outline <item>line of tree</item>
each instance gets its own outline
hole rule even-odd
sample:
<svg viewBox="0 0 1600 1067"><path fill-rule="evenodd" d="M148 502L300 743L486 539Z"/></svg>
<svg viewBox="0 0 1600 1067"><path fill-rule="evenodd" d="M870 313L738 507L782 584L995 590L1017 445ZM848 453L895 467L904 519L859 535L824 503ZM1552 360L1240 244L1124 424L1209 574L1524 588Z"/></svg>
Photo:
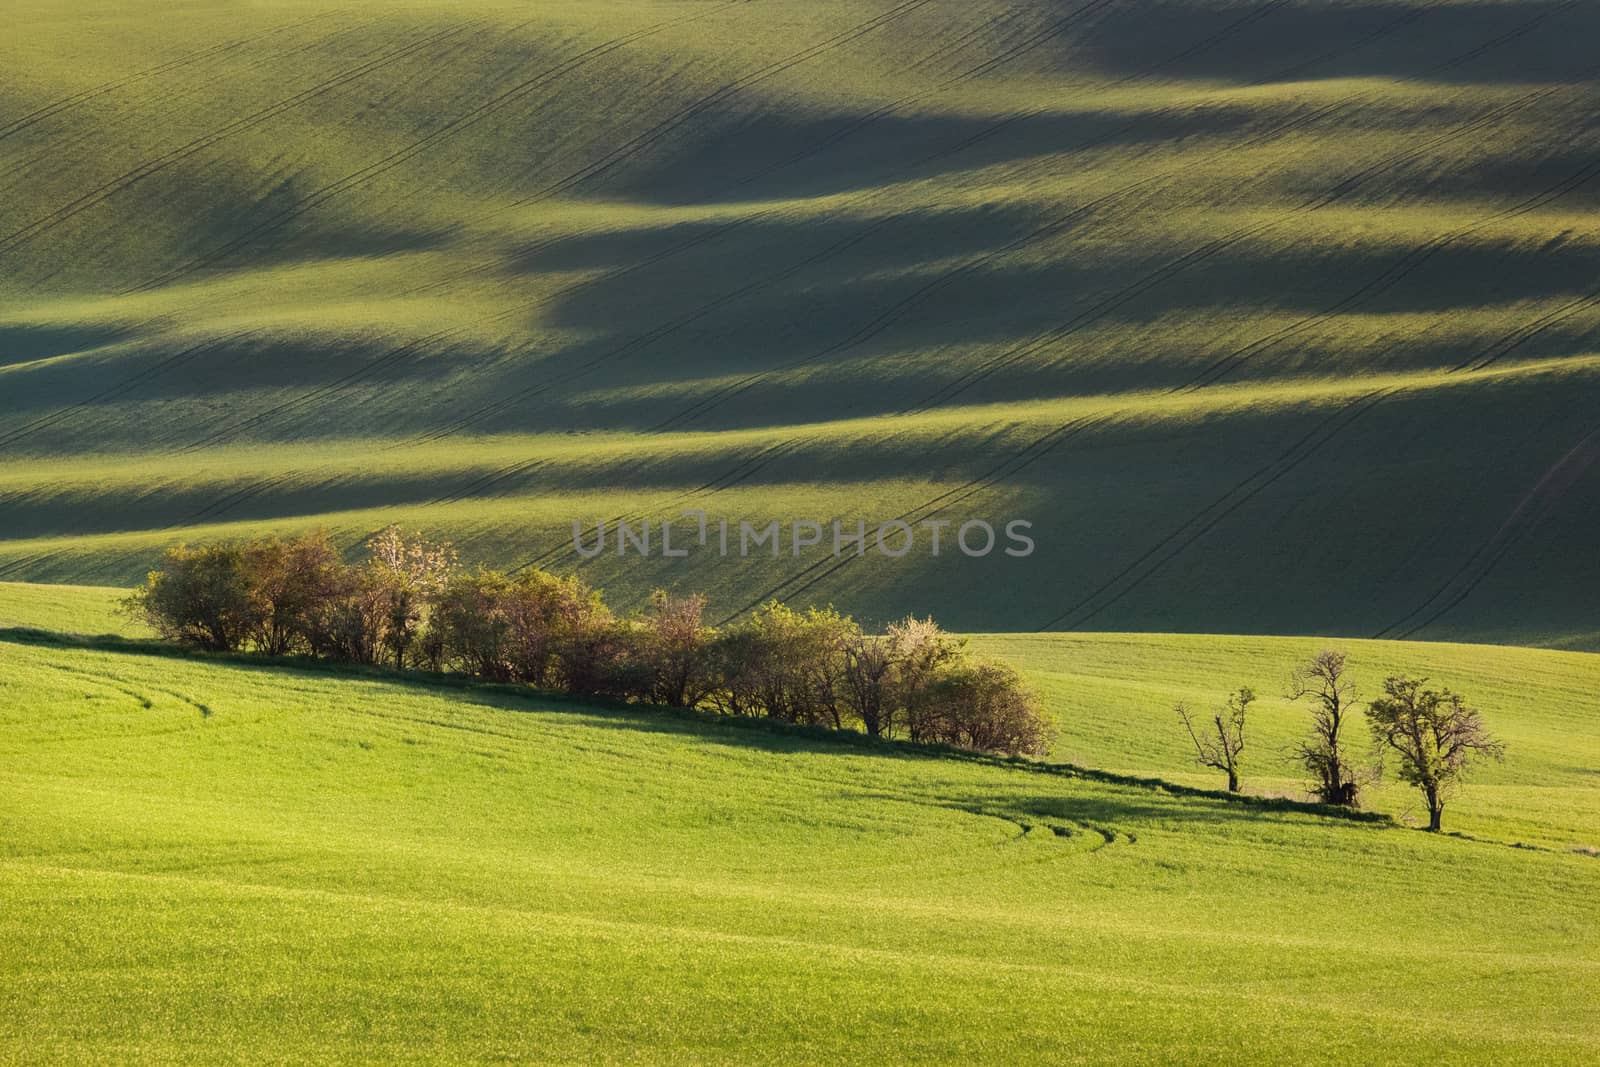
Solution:
<svg viewBox="0 0 1600 1067"><path fill-rule="evenodd" d="M344 662L457 672L496 682L521 683L578 695L709 710L1014 755L1044 755L1052 734L1039 702L1010 667L971 658L961 642L929 619L908 618L875 635L831 608L796 611L774 601L741 622L715 629L703 621L705 597L656 592L643 612L620 617L582 580L530 568L514 574L461 567L453 547L390 527L369 540L366 559L348 564L322 532L170 549L126 604L164 638L205 650L307 656Z"/></svg>
<svg viewBox="0 0 1600 1067"><path fill-rule="evenodd" d="M1364 705L1371 744L1365 761L1348 740L1347 731L1359 704L1344 652L1325 649L1294 671L1287 695L1293 701L1309 701L1312 720L1310 731L1292 749L1293 758L1307 771L1311 794L1324 803L1355 808L1362 789L1380 780L1387 758L1396 758L1399 778L1421 792L1429 813L1429 831L1440 831L1446 801L1461 783L1468 767L1480 758L1503 760L1505 746L1488 731L1480 712L1453 690L1430 688L1426 679L1391 674L1383 683L1382 694ZM1239 792L1249 710L1256 698L1251 688L1243 687L1229 694L1223 706L1208 717L1179 702L1174 709L1196 750L1196 764L1224 772L1231 792Z"/></svg>

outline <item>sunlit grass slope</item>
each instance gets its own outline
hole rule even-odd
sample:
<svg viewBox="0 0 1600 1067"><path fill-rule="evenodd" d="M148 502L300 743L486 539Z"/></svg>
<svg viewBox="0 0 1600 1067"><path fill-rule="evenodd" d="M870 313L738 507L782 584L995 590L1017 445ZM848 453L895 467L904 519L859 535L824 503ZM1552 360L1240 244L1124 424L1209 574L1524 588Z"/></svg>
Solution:
<svg viewBox="0 0 1600 1067"><path fill-rule="evenodd" d="M1194 768L1192 747L1171 708L1180 699L1202 708L1223 704L1229 691L1249 685L1259 696L1246 738L1245 789L1266 795L1305 796L1306 778L1291 756L1291 746L1309 730L1309 707L1289 701L1291 671L1323 647L1345 650L1359 699L1380 695L1384 678L1397 672L1421 677L1464 694L1509 748L1504 764L1482 764L1469 771L1468 784L1447 809L1446 829L1503 840L1566 848L1600 848L1600 656L1589 653L1413 642L1270 638L1202 635L1088 634L1080 635L976 635L969 639L973 650L1011 662L1042 692L1062 731L1053 756L1058 759L1104 769L1218 788L1218 775ZM1396 781L1393 762L1382 788L1366 794L1365 805L1411 822L1427 816L1418 794ZM1370 741L1359 715L1347 740L1364 756Z"/></svg>
<svg viewBox="0 0 1600 1067"><path fill-rule="evenodd" d="M1321 633L1552 643L1594 633L1600 559L1592 550L1600 487L1600 253L1593 5L1540 0L1023 0L420 2L335 8L303 1L120 4L23 0L8 7L0 58L0 578L126 583L171 540L324 524L347 544L394 519L435 529L497 564L577 565L561 547L575 519L670 517L686 505L748 519L1032 519L1040 548L1028 559L929 558L596 561L584 570L628 600L661 583L708 588L721 615L765 597L832 602L872 619L929 609L961 629Z"/></svg>
<svg viewBox="0 0 1600 1067"><path fill-rule="evenodd" d="M1466 694L1510 750L1505 764L1477 764L1449 808L1449 829L1472 836L1559 849L1600 850L1600 658L1594 654L1490 646L1315 638L1090 633L1074 635L974 634L964 638L974 653L1012 663L1040 694L1059 731L1052 760L1128 776L1153 776L1192 787L1218 788L1218 774L1194 767L1191 747L1171 709L1180 700L1202 708L1221 704L1232 690L1249 685L1258 696L1248 731L1244 781L1247 792L1270 797L1305 798L1307 783L1290 750L1308 729L1308 706L1290 700L1292 670L1324 647L1346 651L1358 701L1377 695L1385 676L1411 674ZM123 589L0 583L0 628L82 636L150 637L143 624L119 611ZM1395 780L1391 764L1387 782L1364 793L1364 807L1410 824L1421 814L1418 795ZM1359 715L1346 740L1364 760L1370 745Z"/></svg>
<svg viewBox="0 0 1600 1067"><path fill-rule="evenodd" d="M230 1062L520 1058L556 1062L1195 1062L1592 1062L1600 1047L1593 1005L1600 994L1600 860L1034 771L654 713L559 705L512 691L441 689L397 680L30 644L9 633L0 653L0 1059Z"/></svg>

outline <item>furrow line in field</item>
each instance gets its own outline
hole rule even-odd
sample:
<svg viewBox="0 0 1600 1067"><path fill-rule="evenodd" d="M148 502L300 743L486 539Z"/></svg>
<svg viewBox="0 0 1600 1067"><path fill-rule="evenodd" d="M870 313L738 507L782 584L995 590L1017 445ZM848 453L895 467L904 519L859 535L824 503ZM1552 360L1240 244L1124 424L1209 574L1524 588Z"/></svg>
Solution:
<svg viewBox="0 0 1600 1067"><path fill-rule="evenodd" d="M511 104L519 102L546 85L606 55L679 24L703 18L743 1L732 0L709 10L662 21L590 47L480 103L414 141L310 193L225 244L127 289L125 293L150 290L170 283L220 261L328 201L430 151L441 142L473 126Z"/></svg>
<svg viewBox="0 0 1600 1067"><path fill-rule="evenodd" d="M24 243L52 230L93 207L182 161L186 160L234 135L251 129L342 86L408 57L444 40L465 32L470 25L462 25L434 33L396 49L389 50L281 100L234 120L211 132L139 165L0 239L0 253L10 252Z"/></svg>

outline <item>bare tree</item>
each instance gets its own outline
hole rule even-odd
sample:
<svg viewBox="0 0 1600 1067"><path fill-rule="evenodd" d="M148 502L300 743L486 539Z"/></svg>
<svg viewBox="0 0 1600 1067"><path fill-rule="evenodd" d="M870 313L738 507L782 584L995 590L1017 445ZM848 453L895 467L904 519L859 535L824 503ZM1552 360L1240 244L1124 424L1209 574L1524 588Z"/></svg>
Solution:
<svg viewBox="0 0 1600 1067"><path fill-rule="evenodd" d="M1213 715L1209 722L1201 721L1198 728L1190 708L1180 701L1174 709L1195 744L1197 765L1226 772L1229 792L1240 792L1239 773L1244 746L1247 711L1256 698L1249 687L1243 687L1228 696L1226 704Z"/></svg>
<svg viewBox="0 0 1600 1067"><path fill-rule="evenodd" d="M1393 675L1384 682L1384 696L1371 702L1366 712L1381 753L1392 749L1401 758L1400 775L1405 781L1422 791L1429 809L1429 831L1440 831L1445 801L1460 782L1469 763L1480 756L1502 761L1505 747L1488 732L1478 711L1468 706L1461 696L1449 690L1426 689L1426 680Z"/></svg>
<svg viewBox="0 0 1600 1067"><path fill-rule="evenodd" d="M1324 803L1354 807L1357 802L1359 786L1354 761L1348 758L1343 746L1343 728L1354 710L1355 688L1347 677L1345 653L1333 650L1324 650L1294 671L1291 677L1289 698L1293 700L1311 699L1312 705L1312 728L1308 737L1296 744L1294 754L1311 776L1313 793Z"/></svg>

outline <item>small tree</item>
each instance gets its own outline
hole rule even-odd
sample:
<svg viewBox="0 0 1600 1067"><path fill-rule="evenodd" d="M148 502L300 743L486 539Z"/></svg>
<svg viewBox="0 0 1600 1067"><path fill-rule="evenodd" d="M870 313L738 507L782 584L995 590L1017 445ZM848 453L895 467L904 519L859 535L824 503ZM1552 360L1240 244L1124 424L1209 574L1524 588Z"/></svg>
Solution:
<svg viewBox="0 0 1600 1067"><path fill-rule="evenodd" d="M245 550L237 545L221 544L192 548L181 544L164 553L162 569L150 572L145 583L124 600L124 609L136 617L141 617L162 637L208 650L229 652L240 648L251 635L260 629L262 610L251 590Z"/></svg>
<svg viewBox="0 0 1600 1067"><path fill-rule="evenodd" d="M275 537L262 538L243 546L243 563L254 608L249 637L257 650L270 655L316 650L318 625L347 583L343 562L325 533L317 530L285 541Z"/></svg>
<svg viewBox="0 0 1600 1067"><path fill-rule="evenodd" d="M418 638L428 603L443 591L456 567L457 555L452 544L429 541L418 532L407 538L397 525L391 525L366 542L371 553L363 583L378 614L376 621L381 645L392 657L396 668L403 668L407 654Z"/></svg>
<svg viewBox="0 0 1600 1067"><path fill-rule="evenodd" d="M845 642L842 678L845 705L870 737L892 736L895 714L893 675L895 663L892 648L887 638L856 632Z"/></svg>
<svg viewBox="0 0 1600 1067"><path fill-rule="evenodd" d="M1426 680L1393 675L1384 682L1384 696L1371 702L1366 712L1380 755L1390 750L1400 755L1400 776L1423 793L1429 812L1429 831L1439 832L1446 800L1460 782L1469 763L1479 757L1503 760L1505 746L1488 732L1478 711L1468 706L1461 696L1447 689L1437 690L1426 688Z"/></svg>
<svg viewBox="0 0 1600 1067"><path fill-rule="evenodd" d="M1308 737L1296 744L1294 754L1310 775L1312 792L1324 803L1354 807L1357 801L1358 787L1353 761L1349 760L1343 747L1343 727L1353 711L1355 689L1347 677L1345 653L1324 649L1291 675L1290 700L1312 700L1312 728Z"/></svg>
<svg viewBox="0 0 1600 1067"><path fill-rule="evenodd" d="M638 653L648 666L649 679L646 699L671 706L694 707L704 701L713 684L710 650L715 634L702 622L706 599L701 593L676 598L662 589L652 593L649 609L642 618Z"/></svg>
<svg viewBox="0 0 1600 1067"><path fill-rule="evenodd" d="M457 574L450 579L435 602L429 628L429 643L435 645L439 664L495 681L511 681L514 675L513 658L510 651L512 623L505 608L512 591L512 582L505 574L480 567L476 572Z"/></svg>
<svg viewBox="0 0 1600 1067"><path fill-rule="evenodd" d="M1180 701L1173 709L1186 729L1195 747L1197 764L1226 772L1229 792L1240 792L1239 773L1244 746L1247 711L1256 698L1251 688L1243 687L1229 695L1226 704L1213 715L1209 722L1202 721L1198 728L1189 707Z"/></svg>
<svg viewBox="0 0 1600 1067"><path fill-rule="evenodd" d="M934 698L943 674L964 663L963 642L942 630L932 618L919 619L914 616L888 626L887 635L890 650L895 662L895 683L896 701L904 718L908 738L913 741L935 740L941 731L941 701Z"/></svg>
<svg viewBox="0 0 1600 1067"><path fill-rule="evenodd" d="M1018 674L1007 665L983 663L958 663L939 672L928 693L924 738L979 751L1001 752L1013 756L1044 756L1049 750L1054 733L1036 695L1026 688Z"/></svg>

